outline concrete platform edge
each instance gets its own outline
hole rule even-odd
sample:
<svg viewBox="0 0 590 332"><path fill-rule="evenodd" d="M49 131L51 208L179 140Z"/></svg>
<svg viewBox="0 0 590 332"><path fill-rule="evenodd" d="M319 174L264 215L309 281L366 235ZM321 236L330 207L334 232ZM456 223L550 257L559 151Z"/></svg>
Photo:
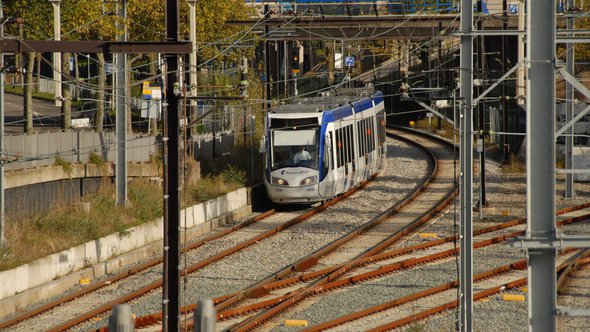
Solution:
<svg viewBox="0 0 590 332"><path fill-rule="evenodd" d="M70 271L62 275L56 275L35 286L19 291L14 287L10 290L4 287L11 283L7 278L11 278L12 282L27 281L27 277L53 261L69 254L73 256L80 256L71 251L80 251L81 247L86 253L98 246L98 252L101 245L96 245L97 241L104 240L109 246L116 238L120 243L126 240L126 236L111 235L53 255L53 259L47 257L23 266L10 270L0 272L0 281L5 297L0 302L0 318L20 310L28 305L39 302L62 293L78 283L80 279L87 278L92 280L113 272L140 259L152 257L162 252L161 218L150 227L160 233L160 237L156 239L146 236L144 231L137 232L140 238L147 240L140 245L134 241L130 241L134 247L122 252L116 252L122 248L114 250L104 250L103 254L95 255L97 261L89 267L88 258L84 258L84 268L76 269L70 264ZM187 218L187 239L189 240L231 222L242 218L251 212L251 205L247 205L248 190L243 188L218 198L183 210L181 214L181 224L184 223L184 213L192 215L192 218ZM201 216L206 216L205 222L196 221ZM105 259L100 259L106 254L111 254ZM25 273L19 270L28 269ZM6 291L13 293L8 295Z"/></svg>

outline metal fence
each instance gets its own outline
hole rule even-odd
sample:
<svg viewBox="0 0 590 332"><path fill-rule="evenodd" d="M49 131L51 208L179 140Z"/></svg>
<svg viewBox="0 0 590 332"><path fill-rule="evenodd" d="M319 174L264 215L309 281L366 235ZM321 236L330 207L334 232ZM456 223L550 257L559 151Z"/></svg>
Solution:
<svg viewBox="0 0 590 332"><path fill-rule="evenodd" d="M92 131L76 130L63 132L48 132L32 134L8 135L4 137L4 148L6 159L5 169L9 170L53 165L58 157L66 162L79 163L87 163L91 153L97 154L105 161L115 161L117 145L115 132L113 131L99 133ZM128 161L139 162L149 161L151 156L157 153L157 142L155 136L144 136L136 134L128 134L127 141Z"/></svg>

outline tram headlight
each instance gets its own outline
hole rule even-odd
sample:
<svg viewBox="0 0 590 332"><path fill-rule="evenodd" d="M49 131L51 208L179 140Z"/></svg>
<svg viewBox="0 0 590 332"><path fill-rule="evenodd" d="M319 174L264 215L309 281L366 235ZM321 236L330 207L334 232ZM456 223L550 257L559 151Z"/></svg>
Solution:
<svg viewBox="0 0 590 332"><path fill-rule="evenodd" d="M317 176L310 176L312 177L308 177L302 180L300 184L303 185L307 185L317 183Z"/></svg>
<svg viewBox="0 0 590 332"><path fill-rule="evenodd" d="M288 186L289 185L287 181L281 178L276 177L272 177L272 184L273 184L284 186Z"/></svg>

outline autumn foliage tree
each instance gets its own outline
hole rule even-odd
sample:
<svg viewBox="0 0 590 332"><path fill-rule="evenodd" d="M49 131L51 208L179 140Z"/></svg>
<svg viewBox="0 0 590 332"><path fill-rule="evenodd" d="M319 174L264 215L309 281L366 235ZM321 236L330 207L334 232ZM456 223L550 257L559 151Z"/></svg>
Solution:
<svg viewBox="0 0 590 332"><path fill-rule="evenodd" d="M117 24L127 27L129 41L163 41L165 37L165 0L127 0L127 22L118 16L118 7L122 2L87 0L61 0L61 40L115 40L121 32L117 30ZM199 1L197 7L197 38L199 46L199 58L201 63L214 62L237 63L241 56L253 56L254 47L246 48L238 47L243 40L251 41L251 37L245 38L239 27L229 27L224 25L226 20L248 18L252 11L243 0L214 0L210 1ZM26 21L23 38L37 40L53 40L53 12L51 3L47 1L4 0L5 15L15 18L22 17ZM105 55L100 52L97 56L98 78L92 82L77 82L84 88L96 90L96 109L95 123L97 131L103 131L104 108L106 86ZM155 61L156 53L129 55L130 68L139 68ZM182 39L188 40L188 3L180 0L180 31ZM76 81L64 65L64 82L71 85ZM5 32L9 35L18 36L18 32L15 24L8 24ZM62 108L62 119L71 119L70 110ZM25 118L32 118L32 111L26 107ZM64 62L70 56L65 53ZM142 82L130 83L136 86ZM33 92L26 95L29 99ZM31 55L28 61L34 61ZM51 63L48 58L45 63Z"/></svg>

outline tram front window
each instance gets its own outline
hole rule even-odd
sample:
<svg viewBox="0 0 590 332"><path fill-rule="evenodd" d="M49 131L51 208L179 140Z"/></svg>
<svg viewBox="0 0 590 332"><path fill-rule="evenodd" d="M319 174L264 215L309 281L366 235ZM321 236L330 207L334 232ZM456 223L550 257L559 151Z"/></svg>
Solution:
<svg viewBox="0 0 590 332"><path fill-rule="evenodd" d="M288 167L304 167L318 169L317 130L313 130L291 130L287 131L281 130L277 130L273 131L272 140L272 170Z"/></svg>

